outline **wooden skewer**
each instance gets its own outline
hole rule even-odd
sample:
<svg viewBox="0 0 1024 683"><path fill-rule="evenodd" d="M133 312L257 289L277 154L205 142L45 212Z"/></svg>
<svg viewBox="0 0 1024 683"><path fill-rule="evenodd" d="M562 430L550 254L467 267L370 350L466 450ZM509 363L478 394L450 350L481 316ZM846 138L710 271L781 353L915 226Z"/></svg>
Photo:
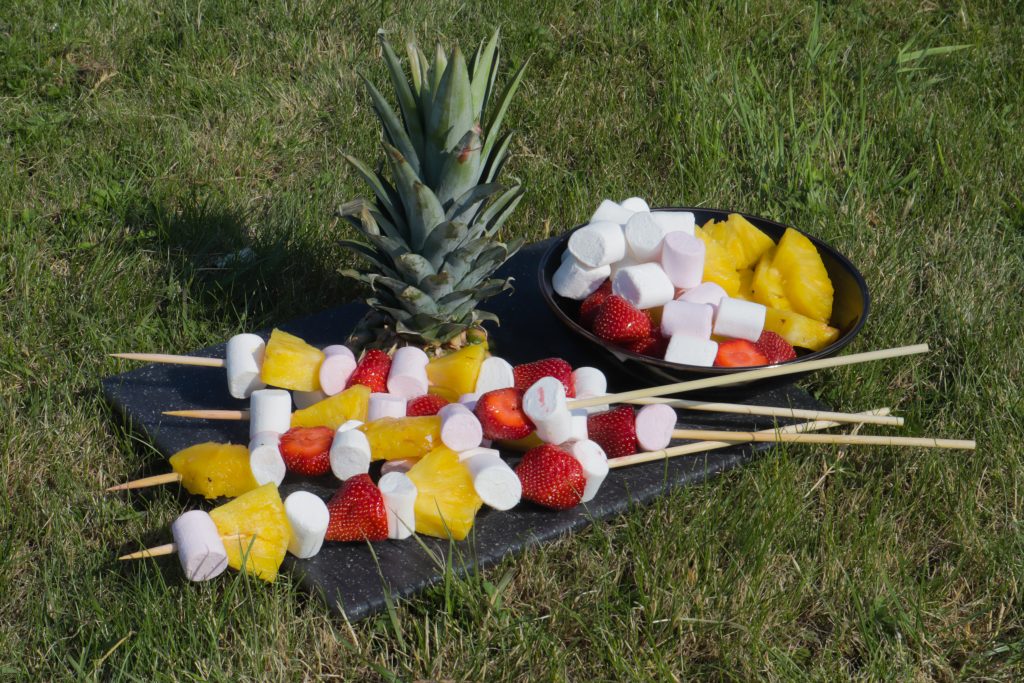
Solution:
<svg viewBox="0 0 1024 683"><path fill-rule="evenodd" d="M200 419L223 420L244 421L250 419L250 412L246 410L228 410L206 409L198 409L196 410L183 410L165 411L161 414L169 416Z"/></svg>
<svg viewBox="0 0 1024 683"><path fill-rule="evenodd" d="M164 473L166 474L155 475L113 486L106 489L108 492L141 488L160 485L168 483L181 482L182 476L176 472Z"/></svg>
<svg viewBox="0 0 1024 683"><path fill-rule="evenodd" d="M874 435L856 435L838 434L834 435L812 434L802 434L701 430L673 430L673 437L683 439L700 439L747 442L812 443L821 444L872 445L974 450L976 446L975 440L964 440Z"/></svg>
<svg viewBox="0 0 1024 683"><path fill-rule="evenodd" d="M668 458L694 454L738 445L736 441L701 441L699 442L672 447L656 451L645 452L612 459L608 461L609 468L617 468L661 460ZM840 426L840 422L819 420L790 425L775 429L767 429L754 433L765 434L797 434L825 429ZM862 413L866 416L889 414L891 409L887 406Z"/></svg>
<svg viewBox="0 0 1024 683"><path fill-rule="evenodd" d="M154 363L184 365L208 367L220 368L225 367L225 359L191 356L166 354L146 353L113 353L115 354L107 354L112 357L130 360Z"/></svg>
<svg viewBox="0 0 1024 683"><path fill-rule="evenodd" d="M571 409L589 407L611 403L619 403L639 398L656 397L708 388L740 383L820 369L837 367L922 353L929 351L927 344L915 345L822 359L747 371L730 374L624 392L616 394L573 400L567 405Z"/></svg>
<svg viewBox="0 0 1024 683"><path fill-rule="evenodd" d="M867 415L863 413L848 413L768 406L709 402L681 399L657 398L640 398L629 400L624 403L643 405L654 404L665 404L677 408L691 410L800 419L813 420L828 420L840 423L860 423L899 426L904 425L904 418L899 416Z"/></svg>
<svg viewBox="0 0 1024 683"><path fill-rule="evenodd" d="M173 554L178 551L176 543L168 543L121 556L117 559L122 561L142 559ZM255 536L249 534L234 534L221 537L222 541L226 543L231 541Z"/></svg>

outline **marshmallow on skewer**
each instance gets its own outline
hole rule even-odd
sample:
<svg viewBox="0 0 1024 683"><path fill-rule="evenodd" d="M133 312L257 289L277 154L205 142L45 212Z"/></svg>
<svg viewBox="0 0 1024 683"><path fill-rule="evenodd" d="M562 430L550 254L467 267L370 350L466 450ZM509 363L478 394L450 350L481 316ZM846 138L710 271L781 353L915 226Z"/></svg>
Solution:
<svg viewBox="0 0 1024 683"><path fill-rule="evenodd" d="M411 536L415 528L415 502L417 494L417 488L413 482L404 472L391 471L384 474L377 484L383 498L387 517L389 539L400 540Z"/></svg>
<svg viewBox="0 0 1024 683"><path fill-rule="evenodd" d="M567 404L565 388L561 381L553 377L543 377L532 385L524 394L522 402L523 411L535 425L537 437L548 443L560 444L568 440L572 433L572 416Z"/></svg>
<svg viewBox="0 0 1024 683"><path fill-rule="evenodd" d="M712 282L703 282L695 287L686 291L678 297L678 301L683 301L691 303L711 305L716 312L722 299L727 297L727 293L719 284Z"/></svg>
<svg viewBox="0 0 1024 683"><path fill-rule="evenodd" d="M569 452L582 466L586 483L581 501L583 503L588 502L594 498L609 471L608 459L606 454L599 444L590 440L583 440L574 442L568 446Z"/></svg>
<svg viewBox="0 0 1024 683"><path fill-rule="evenodd" d="M372 422L387 417L392 417L396 418L405 417L408 402L406 398L397 395L386 393L371 393L369 399L367 414L367 421Z"/></svg>
<svg viewBox="0 0 1024 683"><path fill-rule="evenodd" d="M706 252L706 246L703 241L684 232L673 232L664 237L660 259L661 264L673 285L678 288L691 289L700 285L703 275Z"/></svg>
<svg viewBox="0 0 1024 683"><path fill-rule="evenodd" d="M470 458L462 460L469 471L477 494L485 504L494 509L502 511L511 509L520 502L522 491L520 479L496 451L489 449L481 449Z"/></svg>
<svg viewBox="0 0 1024 683"><path fill-rule="evenodd" d="M615 275L612 281L612 289L613 293L621 296L638 309L647 309L661 306L674 299L675 289L664 270L657 263L646 263L621 269Z"/></svg>
<svg viewBox="0 0 1024 683"><path fill-rule="evenodd" d="M584 366L575 369L572 373L572 376L575 389L576 399L588 398L600 395L604 395L607 391L607 379L603 372L595 367Z"/></svg>
<svg viewBox="0 0 1024 683"><path fill-rule="evenodd" d="M660 258L664 233L660 226L655 222L650 213L645 211L636 213L630 218L623 229L628 251L637 262L651 262L656 261Z"/></svg>
<svg viewBox="0 0 1024 683"><path fill-rule="evenodd" d="M472 411L475 410L476 404L480 397L481 393L479 392L474 392L460 395L457 400L457 402Z"/></svg>
<svg viewBox="0 0 1024 683"><path fill-rule="evenodd" d="M291 529L291 536L287 550L294 556L300 558L309 558L315 556L321 549L330 518L328 508L322 499L312 493L304 491L294 491L284 501L285 512Z"/></svg>
<svg viewBox="0 0 1024 683"><path fill-rule="evenodd" d="M623 258L626 253L626 244L621 225L617 223L601 221L591 223L584 227L577 230L570 236L567 247L571 254L581 265L592 269L611 264Z"/></svg>
<svg viewBox="0 0 1024 683"><path fill-rule="evenodd" d="M253 392L250 398L250 439L263 432L285 433L291 428L292 398L288 391L277 389L261 389Z"/></svg>
<svg viewBox="0 0 1024 683"><path fill-rule="evenodd" d="M201 510L191 510L178 517L171 525L171 530L178 557L186 578L191 581L205 581L217 577L225 571L228 565L228 558L224 543L215 524L209 514Z"/></svg>
<svg viewBox="0 0 1024 683"><path fill-rule="evenodd" d="M506 360L497 356L491 356L483 360L473 392L478 396L493 390L508 388L515 386L513 366Z"/></svg>
<svg viewBox="0 0 1024 683"><path fill-rule="evenodd" d="M712 332L714 310L709 304L697 304L679 300L667 302L662 310L661 331L666 338L681 335L705 339L709 339Z"/></svg>
<svg viewBox="0 0 1024 683"><path fill-rule="evenodd" d="M721 301L715 315L713 331L715 335L748 340L756 343L763 330L766 318L766 307L762 304L729 297L725 297Z"/></svg>
<svg viewBox="0 0 1024 683"><path fill-rule="evenodd" d="M653 404L644 406L636 413L635 424L635 430L638 443L641 448L646 451L653 451L662 449L668 446L671 441L677 418L673 408L665 404Z"/></svg>
<svg viewBox="0 0 1024 683"><path fill-rule="evenodd" d="M398 349L394 352L387 380L387 386L389 393L403 398L407 400L427 393L429 385L426 369L429 359L424 350L411 346L407 346Z"/></svg>
<svg viewBox="0 0 1024 683"><path fill-rule="evenodd" d="M564 297L575 300L583 300L599 288L600 286L611 274L611 265L604 265L593 268L584 265L575 258L571 257L563 261L552 277L552 285L556 293Z"/></svg>
<svg viewBox="0 0 1024 683"><path fill-rule="evenodd" d="M368 473L372 457L371 448L367 437L365 433L355 428L347 428L343 424L335 433L329 453L331 470L338 479L343 481L356 475Z"/></svg>
<svg viewBox="0 0 1024 683"><path fill-rule="evenodd" d="M695 235L695 215L691 212L663 211L652 211L651 214L654 219L662 228L663 232L666 236L673 232L683 232L690 235Z"/></svg>
<svg viewBox="0 0 1024 683"><path fill-rule="evenodd" d="M387 460L382 464L381 471L382 475L394 472L397 473L407 473L419 460L419 458L408 458L404 459Z"/></svg>
<svg viewBox="0 0 1024 683"><path fill-rule="evenodd" d="M280 453L280 434L273 432L260 432L251 439L248 447L249 451L249 466L254 479L261 486L268 483L279 485L283 480L287 470L286 465Z"/></svg>
<svg viewBox="0 0 1024 683"><path fill-rule="evenodd" d="M439 410L438 415L441 419L441 439L445 446L457 452L480 446L483 436L481 424L471 409L461 403L450 403Z"/></svg>
<svg viewBox="0 0 1024 683"><path fill-rule="evenodd" d="M609 222L621 225L625 224L634 212L609 199L604 199L589 220L589 223L604 222Z"/></svg>
<svg viewBox="0 0 1024 683"><path fill-rule="evenodd" d="M256 334L239 334L231 337L227 343L225 354L225 367L229 392L232 397L240 399L249 398L253 391L265 388L266 384L261 380L261 370L265 348L265 341Z"/></svg>
<svg viewBox="0 0 1024 683"><path fill-rule="evenodd" d="M292 393L292 398L296 408L300 410L306 408L327 398L327 396L322 390L306 391L293 390Z"/></svg>
<svg viewBox="0 0 1024 683"><path fill-rule="evenodd" d="M619 203L622 208L634 212L650 212L650 205L642 198L638 197L630 197Z"/></svg>
<svg viewBox="0 0 1024 683"><path fill-rule="evenodd" d="M342 345L332 345L322 349L325 356L319 368L319 379L322 391L328 396L332 396L344 390L349 379L358 364L353 352L347 347Z"/></svg>
<svg viewBox="0 0 1024 683"><path fill-rule="evenodd" d="M710 339L702 339L685 335L676 335L671 338L665 354L664 359L670 362L705 367L712 367L718 350L718 344Z"/></svg>

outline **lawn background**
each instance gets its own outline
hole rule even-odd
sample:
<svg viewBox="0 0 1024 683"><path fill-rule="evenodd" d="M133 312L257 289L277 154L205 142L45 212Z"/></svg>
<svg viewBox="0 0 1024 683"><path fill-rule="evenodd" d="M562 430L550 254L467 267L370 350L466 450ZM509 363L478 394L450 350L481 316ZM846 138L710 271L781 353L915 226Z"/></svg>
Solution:
<svg viewBox="0 0 1024 683"><path fill-rule="evenodd" d="M0 7L0 679L259 679L716 680L1014 680L1024 669L1021 513L1024 216L1022 147L1024 8L1021 2L787 1L638 3L280 2L2 1ZM127 350L181 352L341 303L359 294L335 272L350 260L333 242L345 231L330 217L334 206L365 191L340 154L375 160L379 133L356 73L385 81L374 34L381 25L395 36L460 42L467 50L500 25L506 69L532 61L505 124L518 130L509 169L529 190L505 232L538 239L583 221L603 197L645 196L654 205L690 203L752 212L796 225L840 248L863 270L874 295L872 317L852 351L928 341L935 351L926 357L820 373L809 387L839 410L890 406L907 417L907 433L979 438L977 453L813 447L779 448L753 465L463 580L450 581L380 617L349 625L297 591L287 577L271 586L231 574L204 585L183 583L174 559L120 566L112 559L121 548L162 541L187 498L166 487L133 499L101 492L158 458L151 447L119 429L99 394L99 379L126 368L104 354ZM219 258L248 245L257 258L245 266L219 268Z"/></svg>

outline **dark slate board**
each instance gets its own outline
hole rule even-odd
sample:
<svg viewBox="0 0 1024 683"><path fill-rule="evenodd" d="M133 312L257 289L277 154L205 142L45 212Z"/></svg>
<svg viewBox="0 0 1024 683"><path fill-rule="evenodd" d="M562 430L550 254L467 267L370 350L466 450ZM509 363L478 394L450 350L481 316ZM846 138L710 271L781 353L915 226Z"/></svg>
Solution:
<svg viewBox="0 0 1024 683"><path fill-rule="evenodd" d="M286 557L284 569L296 575L305 589L321 597L329 607L355 621L385 608L385 589L394 597L410 597L443 577L437 558L454 558L452 570L460 572L495 564L505 556L586 527L591 522L619 514L635 503L645 503L675 488L697 483L746 462L755 454L752 446L738 446L696 455L612 471L593 502L570 511L554 512L526 503L506 513L481 510L469 539L456 543L422 536L433 557L414 540L373 543L373 555L366 544L327 543L316 557L306 560ZM161 416L162 410L196 408L245 408L247 403L229 397L222 370L170 365L150 365L103 380L104 395L127 424L150 440L165 457L189 445L209 440L247 443L248 423L191 420ZM503 324L491 330L491 349L514 364L551 356L562 356L575 367L593 365L607 373L611 392L637 388L637 380L608 366L605 358L578 341L553 316L540 298L536 275L539 259L550 242L542 242L521 250L501 271L516 278L514 296L503 295L489 301L487 307L499 316ZM341 342L365 311L363 304L352 304L280 325L318 347ZM771 419L682 411L679 426L747 430L772 427ZM750 403L818 409L828 409L797 386L789 385L745 398ZM282 496L301 488L328 498L339 485L329 476L314 480L288 477L281 487ZM223 344L198 351L191 355L223 357ZM167 471L162 461L145 468L157 472Z"/></svg>

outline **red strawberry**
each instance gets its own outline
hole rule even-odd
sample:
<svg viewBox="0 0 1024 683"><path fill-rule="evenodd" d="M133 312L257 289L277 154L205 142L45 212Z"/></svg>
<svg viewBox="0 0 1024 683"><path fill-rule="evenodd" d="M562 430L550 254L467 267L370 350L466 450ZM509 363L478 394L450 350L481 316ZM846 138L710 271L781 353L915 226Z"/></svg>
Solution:
<svg viewBox="0 0 1024 683"><path fill-rule="evenodd" d="M571 454L553 445L545 444L527 451L515 471L521 482L523 498L549 508L560 510L572 508L580 503L586 482L582 466Z"/></svg>
<svg viewBox="0 0 1024 683"><path fill-rule="evenodd" d="M764 365L768 364L768 359L752 342L741 339L731 339L719 343L718 350L714 363L715 366L724 367L746 367Z"/></svg>
<svg viewBox="0 0 1024 683"><path fill-rule="evenodd" d="M346 480L327 504L330 520L324 539L330 541L373 541L386 540L388 536L387 516L382 494L368 474L360 474Z"/></svg>
<svg viewBox="0 0 1024 683"><path fill-rule="evenodd" d="M594 322L593 329L594 333L603 339L615 342L625 342L645 338L651 334L651 322L649 317L620 296L612 294L607 297L598 309Z"/></svg>
<svg viewBox="0 0 1024 683"><path fill-rule="evenodd" d="M327 427L293 427L280 437L279 450L288 470L302 475L315 476L326 474L330 468L329 452L333 441L334 431Z"/></svg>
<svg viewBox="0 0 1024 683"><path fill-rule="evenodd" d="M356 384L362 384L368 387L372 392L381 393L387 393L387 379L391 365L391 357L383 351L372 348L363 355L349 379L345 387L348 388Z"/></svg>
<svg viewBox="0 0 1024 683"><path fill-rule="evenodd" d="M642 339L629 342L624 345L628 350L645 355L659 358L663 358L668 347L669 339L663 336L659 330L655 328L650 336Z"/></svg>
<svg viewBox="0 0 1024 683"><path fill-rule="evenodd" d="M588 329L591 329L598 310L600 306L611 293L611 280L607 279L599 288L585 299L581 304L579 313L581 324Z"/></svg>
<svg viewBox="0 0 1024 683"><path fill-rule="evenodd" d="M450 403L441 396L430 394L426 394L408 400L407 405L406 415L410 417L423 416L431 416L436 415L441 408Z"/></svg>
<svg viewBox="0 0 1024 683"><path fill-rule="evenodd" d="M544 377L550 376L560 380L565 387L567 398L575 398L574 381L572 375L572 366L567 362L559 358L548 358L541 360L516 366L513 369L516 388L524 392L530 388L533 384Z"/></svg>
<svg viewBox="0 0 1024 683"><path fill-rule="evenodd" d="M774 364L794 359L797 357L794 347L789 344L786 340L776 333L765 329L760 336L755 345L760 352L767 358L770 364Z"/></svg>
<svg viewBox="0 0 1024 683"><path fill-rule="evenodd" d="M523 391L512 387L487 392L478 398L474 411L481 424L484 438L495 440L515 440L527 437L535 428L532 422L522 410Z"/></svg>
<svg viewBox="0 0 1024 683"><path fill-rule="evenodd" d="M634 412L632 406L619 406L608 411L589 415L587 420L588 438L599 444L609 458L619 457L632 454L637 452L637 442Z"/></svg>

